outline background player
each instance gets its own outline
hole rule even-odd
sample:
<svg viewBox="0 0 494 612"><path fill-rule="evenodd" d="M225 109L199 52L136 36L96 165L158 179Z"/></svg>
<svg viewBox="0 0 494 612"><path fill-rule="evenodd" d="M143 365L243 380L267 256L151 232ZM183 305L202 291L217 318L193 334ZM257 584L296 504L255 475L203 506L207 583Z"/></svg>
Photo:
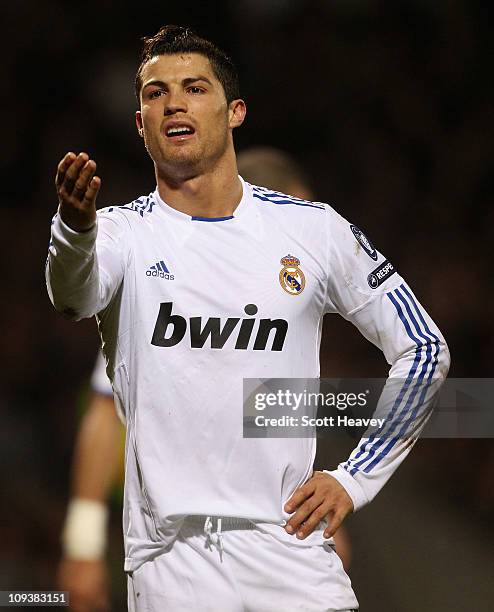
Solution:
<svg viewBox="0 0 494 612"><path fill-rule="evenodd" d="M99 353L91 380L90 398L78 430L73 461L69 503L62 536L63 555L58 570L58 588L70 592L70 608L76 612L90 612L94 610L108 610L110 606L110 591L105 557L108 529L110 489L123 477L123 447L124 433L121 416L117 414L111 384L106 375L104 357Z"/></svg>
<svg viewBox="0 0 494 612"><path fill-rule="evenodd" d="M71 607L82 612L96 608L108 601L108 578L104 559L106 540L106 522L108 515L107 501L112 482L121 480L119 475L122 453L120 440L123 435L122 416L116 413L111 384L106 375L104 358L99 353L91 380L91 398L78 430L72 477L71 494L63 536L63 556L59 568L59 588L71 592ZM304 199L314 199L309 180L301 165L287 153L273 147L252 147L239 153L237 160L239 174L250 183L260 185ZM347 572L350 566L351 548L346 528L342 526L334 536L337 551Z"/></svg>

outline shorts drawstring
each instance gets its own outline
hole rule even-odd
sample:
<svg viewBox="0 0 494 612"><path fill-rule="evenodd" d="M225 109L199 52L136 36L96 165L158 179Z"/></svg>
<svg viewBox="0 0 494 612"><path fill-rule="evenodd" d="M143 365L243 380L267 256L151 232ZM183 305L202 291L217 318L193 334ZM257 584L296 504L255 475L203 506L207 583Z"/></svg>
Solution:
<svg viewBox="0 0 494 612"><path fill-rule="evenodd" d="M217 535L218 548L221 562L222 561L223 549L224 551L223 542L223 537L221 529L222 527L222 519L218 518L216 535Z"/></svg>
<svg viewBox="0 0 494 612"><path fill-rule="evenodd" d="M222 518L217 518L217 528L215 534L212 533L213 522L211 516L207 516L204 525L204 533L206 537L205 547L211 549L212 545L216 547L219 552L220 560L221 562L223 559L223 554L224 548L223 544L222 523ZM213 539L213 535L215 535L215 539Z"/></svg>

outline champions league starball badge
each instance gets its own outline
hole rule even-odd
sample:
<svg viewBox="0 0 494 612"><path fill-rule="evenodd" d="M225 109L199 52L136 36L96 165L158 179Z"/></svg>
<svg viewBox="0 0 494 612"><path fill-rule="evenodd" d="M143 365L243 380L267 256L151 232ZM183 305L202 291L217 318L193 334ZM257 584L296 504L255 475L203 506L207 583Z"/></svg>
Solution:
<svg viewBox="0 0 494 612"><path fill-rule="evenodd" d="M283 267L279 274L279 280L282 288L291 295L298 295L303 292L305 285L305 278L304 274L300 268L300 260L292 255L287 255L280 260L280 262Z"/></svg>
<svg viewBox="0 0 494 612"><path fill-rule="evenodd" d="M374 261L378 261L378 255L377 251L371 242L366 236L359 228L354 225L350 225L351 230L358 243L362 246L364 250Z"/></svg>

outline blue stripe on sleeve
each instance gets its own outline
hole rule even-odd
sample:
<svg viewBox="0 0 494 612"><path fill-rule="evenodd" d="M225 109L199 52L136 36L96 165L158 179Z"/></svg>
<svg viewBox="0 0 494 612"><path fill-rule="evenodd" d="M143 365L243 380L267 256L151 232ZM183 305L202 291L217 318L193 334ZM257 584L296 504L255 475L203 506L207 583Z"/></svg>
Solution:
<svg viewBox="0 0 494 612"><path fill-rule="evenodd" d="M439 343L439 338L430 330L425 320L419 307L415 300L413 295L407 288L403 283L400 287L407 296L412 304L426 331L431 336Z"/></svg>
<svg viewBox="0 0 494 612"><path fill-rule="evenodd" d="M367 474L380 460L386 456L400 438L406 435L407 429L416 417L419 410L423 404L430 381L437 365L438 343L423 333L417 320L410 307L410 303L401 291L405 288L403 284L395 292L400 301L403 303L417 333L425 342L421 345L421 350L425 349L426 358L422 365L421 370L413 389L408 399L403 415L408 413L412 407L410 414L403 424L396 436L394 436L371 462L363 469ZM426 383L423 382L432 361L432 365ZM418 401L414 401L420 389L421 391ZM434 361L432 359L432 351L433 347L435 352Z"/></svg>
<svg viewBox="0 0 494 612"><path fill-rule="evenodd" d="M415 356L405 381L396 399L388 417L389 423L389 429L384 435L384 440L376 435L379 432L374 432L368 439L362 443L356 457L352 458L351 462L354 466L351 466L349 461L344 465L345 469L352 467L349 474L354 475L364 463L370 460L384 443L386 438L394 431L406 412L408 403L405 407L398 415L398 420L394 419L402 402L412 383L419 364L423 355L421 342L414 334L408 321L400 305L392 293L388 291L387 296L396 308L398 315L404 326L409 337L414 341L417 346L415 350ZM373 444L366 452L365 449L371 443ZM356 463L354 462L361 457L363 457Z"/></svg>
<svg viewBox="0 0 494 612"><path fill-rule="evenodd" d="M263 192L253 190L253 197L266 202L272 203L278 205L293 205L306 207L324 210L324 205L318 205L302 200L297 200L293 199L288 196L283 196L279 194L274 194L271 196Z"/></svg>

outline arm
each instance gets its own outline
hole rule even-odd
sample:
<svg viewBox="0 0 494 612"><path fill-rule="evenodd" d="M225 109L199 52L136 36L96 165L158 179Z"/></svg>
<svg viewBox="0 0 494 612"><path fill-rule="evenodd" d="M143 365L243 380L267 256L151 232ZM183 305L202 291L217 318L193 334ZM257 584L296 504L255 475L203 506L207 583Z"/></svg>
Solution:
<svg viewBox="0 0 494 612"><path fill-rule="evenodd" d="M114 483L121 461L120 457L122 424L118 418L112 396L100 393L92 392L90 403L81 423L76 442L75 448L71 494L73 498L83 498L105 503L110 487Z"/></svg>
<svg viewBox="0 0 494 612"><path fill-rule="evenodd" d="M128 250L128 242L125 238L126 228L117 220L116 215L102 215L97 223L95 200L101 183L99 178L94 176L96 165L84 152L76 156L69 152L59 164L56 180L56 185L59 202L59 211L55 216L52 223L52 233L46 269L46 279L49 296L56 309L75 320L92 316L106 308L115 294L123 278Z"/></svg>
<svg viewBox="0 0 494 612"><path fill-rule="evenodd" d="M286 504L286 512L296 511L286 526L287 531L304 539L325 516L330 522L324 533L325 537L331 537L349 513L358 509L373 499L411 450L429 417L441 384L449 370L449 352L441 333L403 280L381 254L377 252L362 234L334 211L328 208L328 236L329 242L327 312L337 312L355 325L366 338L380 348L391 367L387 383L376 411L386 418L384 430L362 438L347 460L331 472L316 472L310 480L297 490Z"/></svg>
<svg viewBox="0 0 494 612"><path fill-rule="evenodd" d="M70 591L71 609L83 611L109 609L109 600L105 561L106 536L108 512L107 505L108 493L120 470L121 456L121 447L120 443L122 426L117 416L111 395L93 392L88 407L81 422L77 437L73 465L71 493L62 539L63 547L63 556L58 569L58 589Z"/></svg>

